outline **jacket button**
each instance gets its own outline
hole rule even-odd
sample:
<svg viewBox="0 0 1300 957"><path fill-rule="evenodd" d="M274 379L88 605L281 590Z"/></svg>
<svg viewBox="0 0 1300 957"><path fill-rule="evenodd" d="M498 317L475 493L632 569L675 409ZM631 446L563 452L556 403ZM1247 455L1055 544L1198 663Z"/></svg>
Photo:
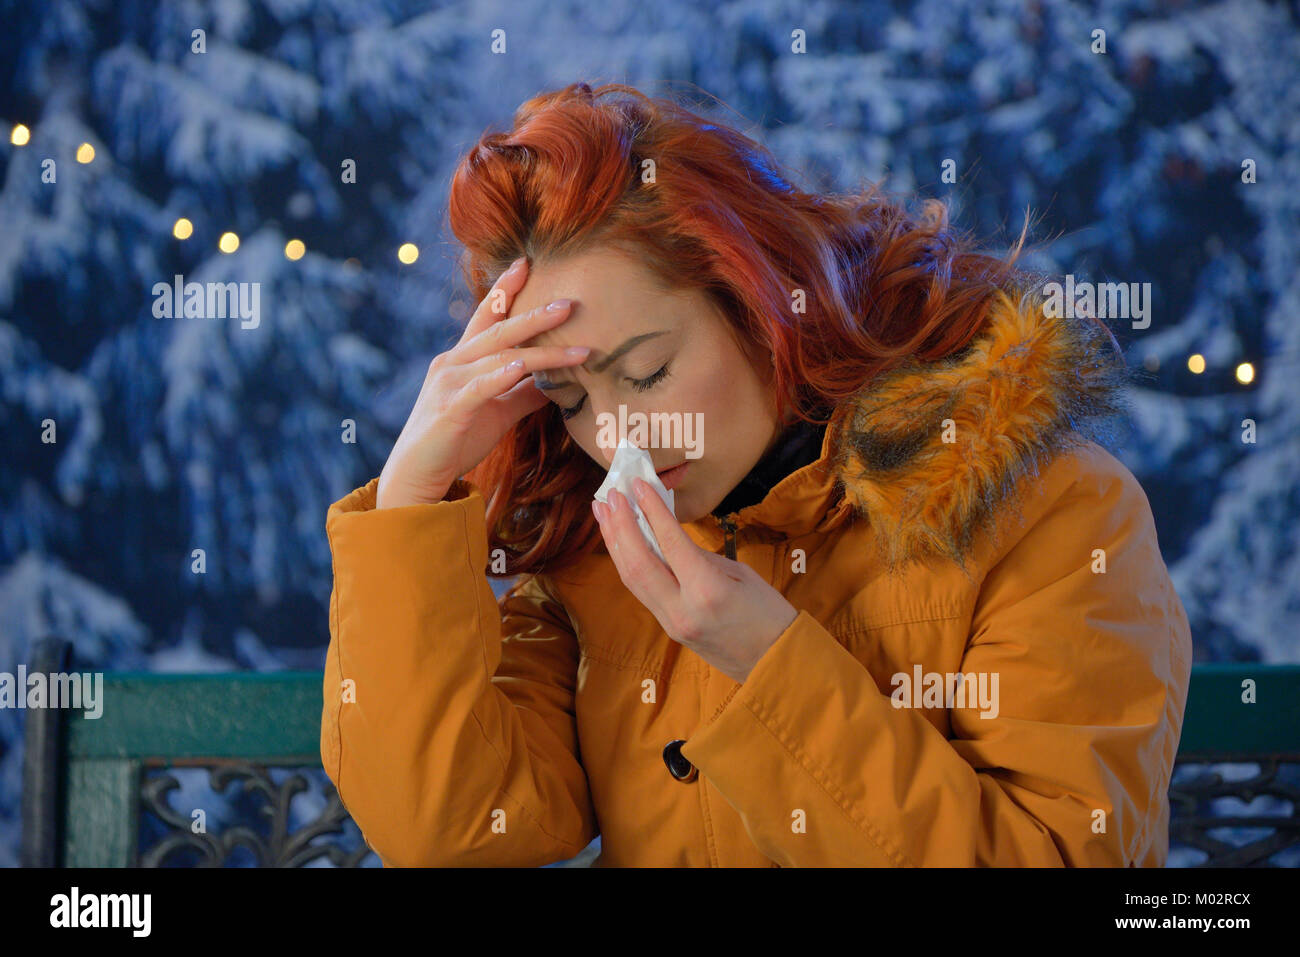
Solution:
<svg viewBox="0 0 1300 957"><path fill-rule="evenodd" d="M663 750L663 759L669 771L677 780L688 783L694 781L698 775L698 769L681 754L680 747L685 743L685 739L677 739L668 743Z"/></svg>

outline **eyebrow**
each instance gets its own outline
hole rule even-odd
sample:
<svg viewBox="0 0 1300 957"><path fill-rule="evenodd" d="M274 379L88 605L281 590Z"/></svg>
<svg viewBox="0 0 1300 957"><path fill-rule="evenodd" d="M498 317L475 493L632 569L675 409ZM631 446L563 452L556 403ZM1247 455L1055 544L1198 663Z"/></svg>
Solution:
<svg viewBox="0 0 1300 957"><path fill-rule="evenodd" d="M643 342L658 336L666 334L669 330L660 330L631 337L603 358L589 365L590 359L581 366L594 374L602 373L606 368L623 355ZM575 380L563 380L557 381L542 376L540 372L534 372L535 385L542 390L557 390L575 384Z"/></svg>

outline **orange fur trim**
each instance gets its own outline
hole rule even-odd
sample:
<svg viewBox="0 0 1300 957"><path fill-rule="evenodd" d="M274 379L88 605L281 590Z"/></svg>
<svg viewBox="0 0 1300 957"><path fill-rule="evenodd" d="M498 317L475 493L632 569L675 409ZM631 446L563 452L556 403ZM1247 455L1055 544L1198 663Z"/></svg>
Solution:
<svg viewBox="0 0 1300 957"><path fill-rule="evenodd" d="M849 401L846 415L840 416L833 461L851 506L873 524L883 561L890 570L930 555L945 555L965 570L964 560L977 534L995 533L995 515L1014 506L1024 478L1032 476L1055 454L1088 441L1112 444L1119 422L1127 420L1126 366L1104 324L1092 318L1048 318L1044 313L1041 292L1027 292L1017 301L1003 291L995 292L984 330L961 354L933 363L909 362L876 379Z"/></svg>

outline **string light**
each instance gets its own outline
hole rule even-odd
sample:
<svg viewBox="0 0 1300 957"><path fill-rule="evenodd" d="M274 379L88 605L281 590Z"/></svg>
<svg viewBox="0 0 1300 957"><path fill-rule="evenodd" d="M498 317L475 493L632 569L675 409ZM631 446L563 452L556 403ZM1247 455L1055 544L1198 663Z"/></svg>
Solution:
<svg viewBox="0 0 1300 957"><path fill-rule="evenodd" d="M240 243L239 237L234 232L226 232L220 237L218 245L221 252L228 254L235 252L238 248Z"/></svg>
<svg viewBox="0 0 1300 957"><path fill-rule="evenodd" d="M1237 366L1235 372L1237 380L1242 384L1249 384L1254 380L1255 372L1253 365L1248 362L1243 362Z"/></svg>
<svg viewBox="0 0 1300 957"><path fill-rule="evenodd" d="M404 264L408 265L413 263L417 260L419 253L418 247L411 243L404 243L399 247L397 255L400 261Z"/></svg>
<svg viewBox="0 0 1300 957"><path fill-rule="evenodd" d="M1206 367L1204 356L1198 353L1190 356L1187 363L1189 370L1195 374L1200 374L1204 372Z"/></svg>
<svg viewBox="0 0 1300 957"><path fill-rule="evenodd" d="M193 224L189 219L182 217L175 221L172 232L175 238L181 240L185 240L191 237L193 232Z"/></svg>
<svg viewBox="0 0 1300 957"><path fill-rule="evenodd" d="M30 131L28 127L20 123L14 125L11 134L11 143L16 146L24 146L28 144L30 140Z"/></svg>
<svg viewBox="0 0 1300 957"><path fill-rule="evenodd" d="M300 260L305 253L305 245L300 239L291 239L286 244L284 253L287 259L294 261Z"/></svg>
<svg viewBox="0 0 1300 957"><path fill-rule="evenodd" d="M82 164L89 164L95 159L95 151L92 145L87 142L83 142L78 148L76 154L77 161Z"/></svg>

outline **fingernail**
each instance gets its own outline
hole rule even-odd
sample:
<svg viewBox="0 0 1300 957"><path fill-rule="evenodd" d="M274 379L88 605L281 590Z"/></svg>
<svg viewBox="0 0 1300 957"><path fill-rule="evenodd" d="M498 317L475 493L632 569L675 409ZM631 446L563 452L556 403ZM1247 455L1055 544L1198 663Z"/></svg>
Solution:
<svg viewBox="0 0 1300 957"><path fill-rule="evenodd" d="M598 522L602 521L600 510L601 503L598 501L593 499L591 504L593 513Z"/></svg>
<svg viewBox="0 0 1300 957"><path fill-rule="evenodd" d="M585 357L590 351L590 347L570 347L565 350L566 357L573 357L578 358Z"/></svg>
<svg viewBox="0 0 1300 957"><path fill-rule="evenodd" d="M570 299L560 299L550 303L546 306L546 310L554 312L567 308L570 304Z"/></svg>
<svg viewBox="0 0 1300 957"><path fill-rule="evenodd" d="M512 263L508 270L510 272L516 272L524 263L527 257L520 257Z"/></svg>
<svg viewBox="0 0 1300 957"><path fill-rule="evenodd" d="M635 478L633 482L633 487L635 495L640 499L644 499L648 490L648 486L646 482L639 478Z"/></svg>

